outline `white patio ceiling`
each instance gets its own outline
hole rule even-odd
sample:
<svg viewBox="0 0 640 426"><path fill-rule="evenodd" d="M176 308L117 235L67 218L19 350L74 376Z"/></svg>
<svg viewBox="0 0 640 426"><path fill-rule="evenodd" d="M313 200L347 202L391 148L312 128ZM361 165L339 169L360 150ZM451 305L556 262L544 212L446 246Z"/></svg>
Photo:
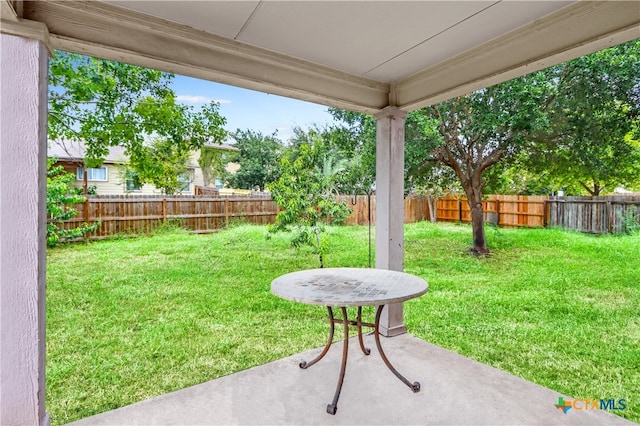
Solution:
<svg viewBox="0 0 640 426"><path fill-rule="evenodd" d="M160 69L238 86L364 112L375 112L389 105L411 110L530 72L613 45L640 37L640 1L223 1L161 1L41 2L14 3L17 16L46 24L53 47Z"/></svg>

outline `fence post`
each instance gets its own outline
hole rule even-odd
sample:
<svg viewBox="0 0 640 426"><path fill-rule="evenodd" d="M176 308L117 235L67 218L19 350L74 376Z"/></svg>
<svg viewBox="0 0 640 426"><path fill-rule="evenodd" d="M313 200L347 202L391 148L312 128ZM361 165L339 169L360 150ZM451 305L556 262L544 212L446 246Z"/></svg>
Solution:
<svg viewBox="0 0 640 426"><path fill-rule="evenodd" d="M90 213L89 204L89 198L85 196L85 199L83 209L83 218L85 223L89 224L89 217ZM83 233L83 239L88 239L88 236L86 232L84 235Z"/></svg>
<svg viewBox="0 0 640 426"><path fill-rule="evenodd" d="M225 219L225 227L227 227L228 229L229 223L229 200L230 199L226 198L224 200Z"/></svg>
<svg viewBox="0 0 640 426"><path fill-rule="evenodd" d="M496 205L496 226L499 227L500 227L500 200L499 200L496 195L495 201Z"/></svg>
<svg viewBox="0 0 640 426"><path fill-rule="evenodd" d="M163 223L166 223L168 214L167 211L167 200L168 199L164 198L162 200L162 209Z"/></svg>
<svg viewBox="0 0 640 426"><path fill-rule="evenodd" d="M83 209L83 216L84 222L89 223L89 199L90 198L86 197L85 198Z"/></svg>
<svg viewBox="0 0 640 426"><path fill-rule="evenodd" d="M607 221L606 225L606 229L607 233L614 233L615 229L615 219L614 210L612 204L610 200L606 200L605 211L605 216Z"/></svg>
<svg viewBox="0 0 640 426"><path fill-rule="evenodd" d="M462 222L462 202L460 198L458 198L458 222Z"/></svg>

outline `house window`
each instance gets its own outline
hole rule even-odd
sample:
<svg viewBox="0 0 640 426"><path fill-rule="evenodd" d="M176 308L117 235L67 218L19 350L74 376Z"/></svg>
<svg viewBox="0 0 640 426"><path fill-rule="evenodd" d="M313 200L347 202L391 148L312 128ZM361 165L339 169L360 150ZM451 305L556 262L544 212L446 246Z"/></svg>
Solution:
<svg viewBox="0 0 640 426"><path fill-rule="evenodd" d="M179 188L179 192L189 192L190 188L191 180L188 174L181 174L178 179L181 184Z"/></svg>
<svg viewBox="0 0 640 426"><path fill-rule="evenodd" d="M224 186L222 180L219 178L215 178L214 186L218 189L222 189Z"/></svg>
<svg viewBox="0 0 640 426"><path fill-rule="evenodd" d="M87 168L87 181L107 181L107 167L102 167L98 168ZM81 181L83 180L84 168L78 166L77 171L77 180Z"/></svg>
<svg viewBox="0 0 640 426"><path fill-rule="evenodd" d="M142 184L140 181L139 175L137 173L128 171L125 175L125 187L126 191L130 192L133 191L140 191L142 188Z"/></svg>

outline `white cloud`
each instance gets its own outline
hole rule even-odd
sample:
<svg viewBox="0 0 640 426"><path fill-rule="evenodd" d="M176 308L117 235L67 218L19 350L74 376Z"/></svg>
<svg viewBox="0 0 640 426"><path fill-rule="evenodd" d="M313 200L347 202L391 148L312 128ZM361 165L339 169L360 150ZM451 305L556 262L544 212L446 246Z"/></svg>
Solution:
<svg viewBox="0 0 640 426"><path fill-rule="evenodd" d="M197 95L177 95L175 99L179 102L194 104L207 103L214 101L220 104L228 104L232 102L227 99L215 99L203 96Z"/></svg>

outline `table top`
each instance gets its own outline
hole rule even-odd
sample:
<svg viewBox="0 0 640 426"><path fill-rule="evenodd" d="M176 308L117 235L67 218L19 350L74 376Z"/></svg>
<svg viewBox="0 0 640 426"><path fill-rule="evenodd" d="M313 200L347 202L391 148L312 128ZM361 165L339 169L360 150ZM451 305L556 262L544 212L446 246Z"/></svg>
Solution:
<svg viewBox="0 0 640 426"><path fill-rule="evenodd" d="M304 270L282 275L271 282L271 292L277 296L285 299L307 304L337 307L379 305L401 302L425 294L428 288L427 282L422 278L402 272L380 269L352 268L324 268L320 269Z"/></svg>

